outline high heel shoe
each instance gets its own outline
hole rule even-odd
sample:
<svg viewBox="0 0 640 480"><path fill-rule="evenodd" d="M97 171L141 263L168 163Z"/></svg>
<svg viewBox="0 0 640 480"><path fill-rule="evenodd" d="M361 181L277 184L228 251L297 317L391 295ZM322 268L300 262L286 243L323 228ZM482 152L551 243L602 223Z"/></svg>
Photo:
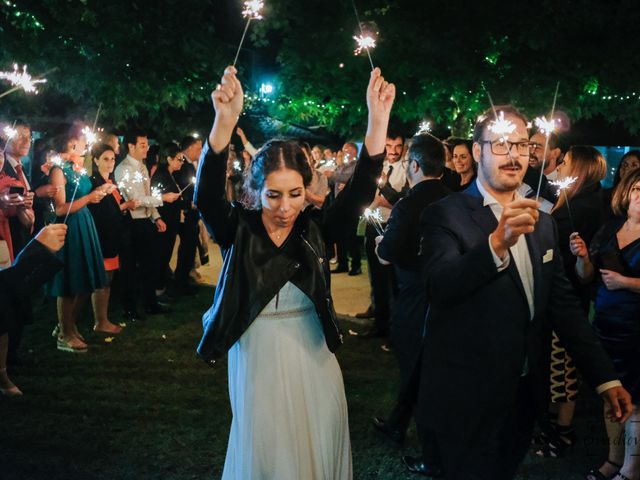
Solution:
<svg viewBox="0 0 640 480"><path fill-rule="evenodd" d="M573 428L574 427L567 427L555 426L546 434L546 441L536 452L537 456L548 458L558 458L564 455L569 450L574 447L577 442L577 436Z"/></svg>
<svg viewBox="0 0 640 480"><path fill-rule="evenodd" d="M602 473L601 473L599 469L593 469L589 471L585 477L585 480L610 480L616 477L619 473L620 465L607 459L605 462L614 467L617 470L610 476L606 476Z"/></svg>
<svg viewBox="0 0 640 480"><path fill-rule="evenodd" d="M12 386L5 388L0 387L0 395L8 397L18 397L23 396L22 392L17 386L13 385L6 375L6 368L0 370L0 374L2 374Z"/></svg>

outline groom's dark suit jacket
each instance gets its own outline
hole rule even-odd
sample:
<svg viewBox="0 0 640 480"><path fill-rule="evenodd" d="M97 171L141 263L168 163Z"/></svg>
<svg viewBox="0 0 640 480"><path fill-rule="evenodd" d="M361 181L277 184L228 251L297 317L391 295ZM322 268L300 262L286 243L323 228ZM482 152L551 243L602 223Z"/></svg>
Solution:
<svg viewBox="0 0 640 480"><path fill-rule="evenodd" d="M531 320L525 292L513 258L506 270L498 272L487 239L499 224L489 206L483 206L483 199L474 181L467 190L452 195L428 207L422 215L423 234L421 256L429 306L418 413L418 420L436 431L455 432L460 446L470 447L482 440L483 430L492 418L500 419L513 406L526 359L529 375L546 380L548 376L550 337L551 328L556 331L586 380L594 387L617 378L611 363L591 328L566 277L558 246L556 225L549 215L542 213L533 233L526 235L534 280L535 317Z"/></svg>

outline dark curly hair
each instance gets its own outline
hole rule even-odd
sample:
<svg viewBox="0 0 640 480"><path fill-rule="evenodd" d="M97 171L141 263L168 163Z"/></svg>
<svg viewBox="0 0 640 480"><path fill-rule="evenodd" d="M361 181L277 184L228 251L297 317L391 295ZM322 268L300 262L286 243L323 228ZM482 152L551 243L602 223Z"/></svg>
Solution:
<svg viewBox="0 0 640 480"><path fill-rule="evenodd" d="M307 187L310 183L312 179L312 171L303 149L299 142L292 140L271 140L264 145L256 154L254 159L252 160L249 172L245 179L245 194L243 202L248 208L255 209L260 209L260 194L264 185L266 177L273 172L282 169L290 169L299 173L302 177L304 186Z"/></svg>

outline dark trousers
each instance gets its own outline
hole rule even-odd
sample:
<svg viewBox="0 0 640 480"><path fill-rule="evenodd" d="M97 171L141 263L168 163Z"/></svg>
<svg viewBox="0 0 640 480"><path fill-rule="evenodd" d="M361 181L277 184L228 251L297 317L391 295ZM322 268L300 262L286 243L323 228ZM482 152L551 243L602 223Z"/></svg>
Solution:
<svg viewBox="0 0 640 480"><path fill-rule="evenodd" d="M133 219L125 222L125 226L123 234L123 242L120 254L121 265L119 273L122 278L123 296L123 306L125 310L135 310L136 306L135 294L138 284L136 274L139 270L141 280L140 285L142 300L145 308L154 307L157 303L155 293L155 285L158 268L158 259L156 255L158 247L158 234L156 226L148 217L144 219Z"/></svg>
<svg viewBox="0 0 640 480"><path fill-rule="evenodd" d="M391 306L392 302L397 290L393 267L380 264L375 253L375 239L378 234L372 225L367 224L365 234L365 247L367 258L371 290L372 302L375 308L375 326L380 330L389 331Z"/></svg>
<svg viewBox="0 0 640 480"><path fill-rule="evenodd" d="M398 394L394 408L387 417L387 424L391 425L403 432L406 432L414 412L417 402L421 376L420 374L422 361L421 356L417 359L411 372L403 375L401 371L400 380L400 384Z"/></svg>
<svg viewBox="0 0 640 480"><path fill-rule="evenodd" d="M174 248L180 223L178 222L174 224L167 223L167 231L158 234L158 270L155 287L156 289L161 290L168 286L170 271L170 267L169 265Z"/></svg>
<svg viewBox="0 0 640 480"><path fill-rule="evenodd" d="M189 274L193 268L195 263L195 257L198 241L199 230L198 223L199 218L197 211L193 210L185 213L185 221L181 223L178 229L178 234L180 238L180 243L178 251L177 265L175 272L176 285L187 285L189 278Z"/></svg>
<svg viewBox="0 0 640 480"><path fill-rule="evenodd" d="M354 270L361 268L361 237L357 237L358 217L354 220L349 220L343 231L344 235L337 243L337 253L338 267L342 269L349 269L348 258L348 254L351 258L351 269Z"/></svg>
<svg viewBox="0 0 640 480"><path fill-rule="evenodd" d="M459 431L437 432L431 438L435 438L437 448L442 457L447 480L509 480L513 479L530 446L536 412L535 404L536 390L531 376L521 377L516 394L516 399L511 408L498 418L485 418L480 423L474 443L462 449L459 440ZM468 408L473 408L472 400Z"/></svg>

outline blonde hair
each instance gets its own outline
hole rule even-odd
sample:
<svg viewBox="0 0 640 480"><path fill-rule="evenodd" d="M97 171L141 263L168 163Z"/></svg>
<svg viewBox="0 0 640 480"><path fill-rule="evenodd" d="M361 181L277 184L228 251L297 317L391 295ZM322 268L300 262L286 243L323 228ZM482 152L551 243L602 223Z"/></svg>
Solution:
<svg viewBox="0 0 640 480"><path fill-rule="evenodd" d="M611 206L613 213L617 216L625 217L629 208L631 191L634 185L640 181L640 168L638 168L633 170L625 176L614 190L611 202Z"/></svg>
<svg viewBox="0 0 640 480"><path fill-rule="evenodd" d="M571 171L567 174L578 179L569 187L565 191L568 198L572 198L579 194L582 190L599 182L606 176L607 170L607 164L602 154L594 146L580 145L570 147L567 153L571 159ZM564 205L566 196L560 195L552 211L559 209Z"/></svg>

